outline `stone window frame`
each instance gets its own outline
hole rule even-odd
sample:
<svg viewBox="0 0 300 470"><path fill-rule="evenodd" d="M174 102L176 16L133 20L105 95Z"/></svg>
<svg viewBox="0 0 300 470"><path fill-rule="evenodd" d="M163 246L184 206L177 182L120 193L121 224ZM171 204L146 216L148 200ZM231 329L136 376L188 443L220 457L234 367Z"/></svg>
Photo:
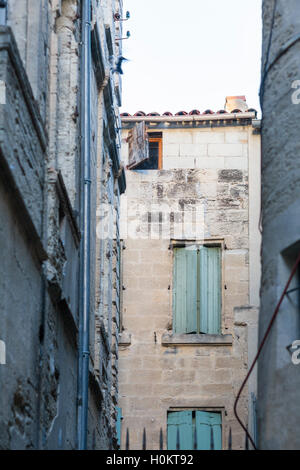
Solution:
<svg viewBox="0 0 300 470"><path fill-rule="evenodd" d="M225 312L225 251L226 247L224 238L215 238L211 237L211 238L188 240L171 239L170 248L173 252L173 248L196 245L202 245L219 246L221 249L221 325L221 334L176 334L172 332L162 334L161 343L164 346L176 346L180 345L182 346L186 345L190 346L194 345L197 346L201 345L210 346L232 346L233 342L233 338L232 334L224 334ZM173 302L171 302L172 327L173 325ZM173 293L173 275L171 288ZM172 269L174 265L174 254L173 258Z"/></svg>

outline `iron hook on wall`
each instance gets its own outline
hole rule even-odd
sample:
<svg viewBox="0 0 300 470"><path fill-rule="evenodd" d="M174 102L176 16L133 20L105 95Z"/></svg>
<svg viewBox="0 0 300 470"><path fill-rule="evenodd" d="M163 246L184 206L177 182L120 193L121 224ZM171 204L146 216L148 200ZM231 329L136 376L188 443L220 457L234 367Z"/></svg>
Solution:
<svg viewBox="0 0 300 470"><path fill-rule="evenodd" d="M119 14L118 12L114 14L114 20L115 22L128 21L130 18L130 12L128 11L126 12L126 16L125 18L121 18L120 12Z"/></svg>
<svg viewBox="0 0 300 470"><path fill-rule="evenodd" d="M130 31L127 31L126 36L126 37L117 38L114 40L118 41L125 40L125 39L129 39L130 35L131 37Z"/></svg>

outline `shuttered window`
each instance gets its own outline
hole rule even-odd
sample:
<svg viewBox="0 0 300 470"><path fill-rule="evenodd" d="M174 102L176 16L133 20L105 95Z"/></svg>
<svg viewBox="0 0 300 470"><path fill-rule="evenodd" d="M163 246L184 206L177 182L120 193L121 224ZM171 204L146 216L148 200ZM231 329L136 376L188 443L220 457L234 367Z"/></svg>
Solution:
<svg viewBox="0 0 300 470"><path fill-rule="evenodd" d="M184 411L172 412L168 413L167 433L168 443L168 450L176 450L178 441L180 450L192 450L196 448L199 450L209 450L213 447L214 450L222 450L222 418L220 412L197 411L189 410Z"/></svg>
<svg viewBox="0 0 300 470"><path fill-rule="evenodd" d="M186 247L174 249L174 267L173 290L173 327L174 333L195 333L220 334L221 326L221 248L218 246L198 246L195 245Z"/></svg>
<svg viewBox="0 0 300 470"><path fill-rule="evenodd" d="M127 139L129 147L128 164L127 168L132 169L136 168L144 162L149 158L149 147L148 138L146 130L145 122L141 121L143 122L136 123L133 128L129 132L129 134Z"/></svg>

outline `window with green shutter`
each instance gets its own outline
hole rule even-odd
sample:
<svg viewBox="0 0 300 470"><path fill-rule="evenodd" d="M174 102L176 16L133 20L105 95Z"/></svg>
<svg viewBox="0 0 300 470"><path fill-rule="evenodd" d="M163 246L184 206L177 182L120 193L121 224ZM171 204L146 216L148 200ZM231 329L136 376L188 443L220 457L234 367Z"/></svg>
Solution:
<svg viewBox="0 0 300 470"><path fill-rule="evenodd" d="M168 412L167 433L167 440L168 450L177 450L178 441L180 450L191 450L196 448L198 450L209 450L212 448L215 450L222 450L222 419L221 412L217 412L192 410L183 410L185 411Z"/></svg>
<svg viewBox="0 0 300 470"><path fill-rule="evenodd" d="M174 333L193 333L220 334L221 330L221 246L193 245L174 249L173 301L173 329Z"/></svg>

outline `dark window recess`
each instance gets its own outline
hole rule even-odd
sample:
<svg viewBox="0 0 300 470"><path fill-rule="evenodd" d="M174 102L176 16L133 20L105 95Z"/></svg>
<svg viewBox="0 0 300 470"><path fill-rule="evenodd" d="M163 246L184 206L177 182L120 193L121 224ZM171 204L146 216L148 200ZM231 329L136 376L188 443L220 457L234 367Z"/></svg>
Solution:
<svg viewBox="0 0 300 470"><path fill-rule="evenodd" d="M148 143L149 157L136 166L135 165L135 169L140 170L149 170L153 169L153 170L162 168L162 133L154 132L156 133L148 133Z"/></svg>
<svg viewBox="0 0 300 470"><path fill-rule="evenodd" d="M149 159L146 160L136 167L136 169L145 169L143 170L152 169L158 169L159 167L159 142L153 142L149 141Z"/></svg>

